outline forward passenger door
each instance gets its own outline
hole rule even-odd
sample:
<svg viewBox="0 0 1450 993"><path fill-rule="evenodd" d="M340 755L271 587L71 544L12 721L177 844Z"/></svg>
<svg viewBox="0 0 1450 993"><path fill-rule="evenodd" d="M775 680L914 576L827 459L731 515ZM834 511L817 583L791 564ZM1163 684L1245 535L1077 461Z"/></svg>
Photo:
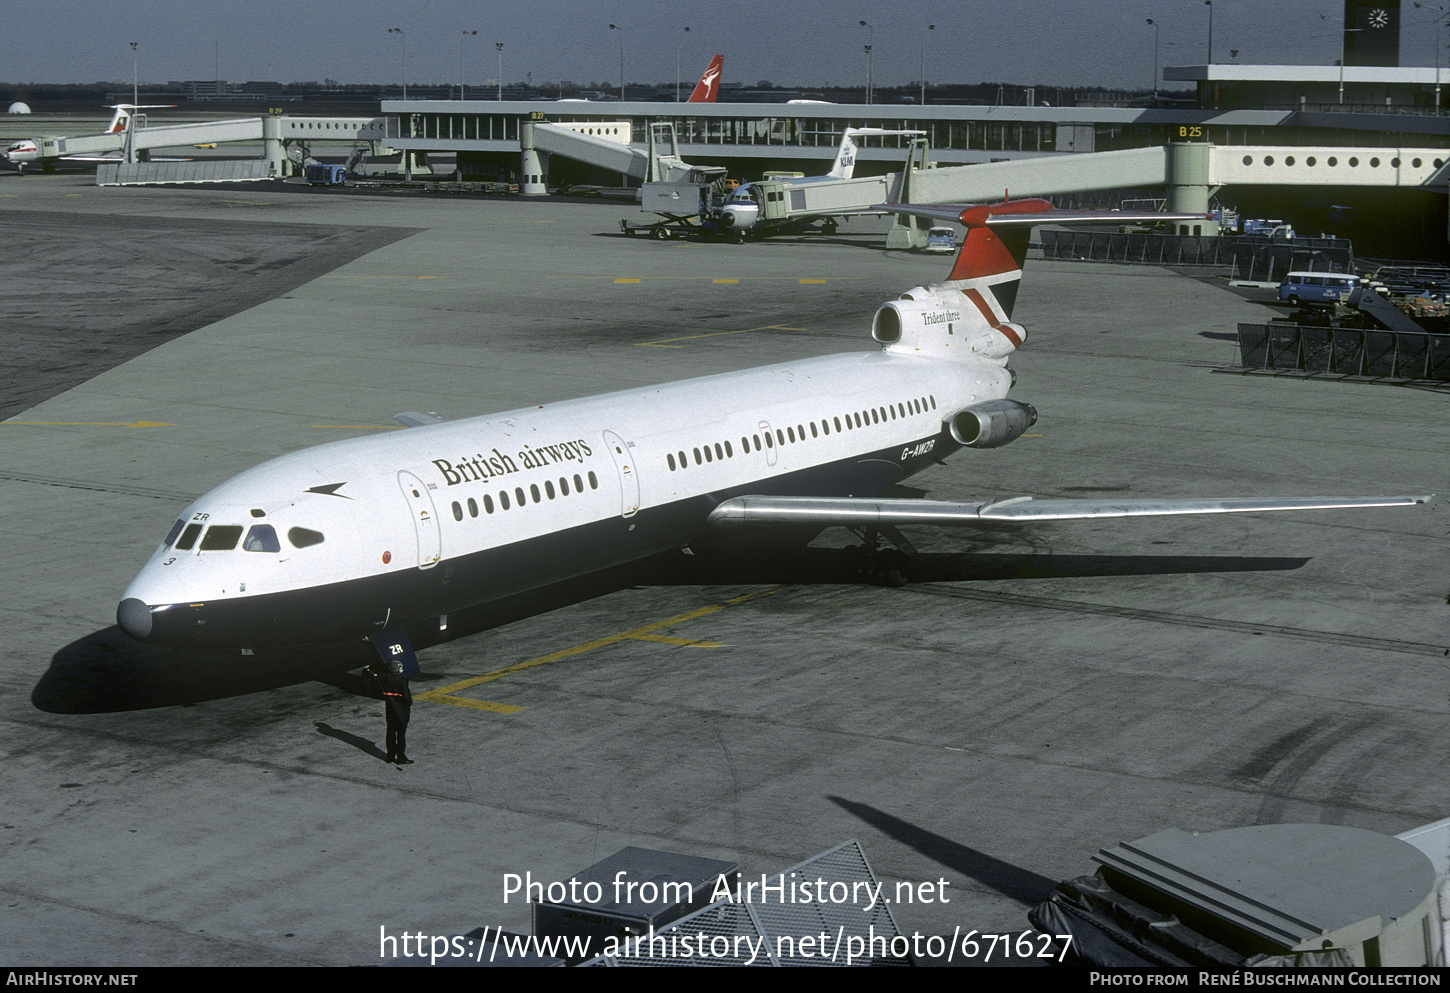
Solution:
<svg viewBox="0 0 1450 993"><path fill-rule="evenodd" d="M420 570L433 567L441 559L441 526L430 494L426 486L420 478L408 471L400 471L398 475L398 482L409 507L416 534L418 555L417 566Z"/></svg>

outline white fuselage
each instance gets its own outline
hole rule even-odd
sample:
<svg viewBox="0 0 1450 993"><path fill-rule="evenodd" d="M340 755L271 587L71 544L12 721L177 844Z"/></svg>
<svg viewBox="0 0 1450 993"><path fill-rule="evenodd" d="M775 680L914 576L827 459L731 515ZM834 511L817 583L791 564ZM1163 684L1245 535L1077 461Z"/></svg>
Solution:
<svg viewBox="0 0 1450 993"><path fill-rule="evenodd" d="M869 496L958 449L943 423L966 405L1005 396L1011 376L1000 359L942 361L895 346L873 352L824 357L397 431L318 446L269 461L229 480L190 505L125 593L117 620L139 640L181 647L240 648L314 643L359 636L677 547L706 533L706 517L722 500L742 494Z"/></svg>

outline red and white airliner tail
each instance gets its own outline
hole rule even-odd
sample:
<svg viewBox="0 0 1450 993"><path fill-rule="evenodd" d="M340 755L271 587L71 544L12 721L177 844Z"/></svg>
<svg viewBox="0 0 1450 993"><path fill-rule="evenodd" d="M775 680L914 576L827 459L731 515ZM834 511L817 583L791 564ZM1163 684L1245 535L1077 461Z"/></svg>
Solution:
<svg viewBox="0 0 1450 993"><path fill-rule="evenodd" d="M922 205L901 204L879 205L882 210L961 223L968 229L945 287L962 292L991 327L1010 321L1033 226L1047 224L1150 222L1202 219L1202 215L1159 212L1057 209L1046 199L1030 198L993 204L966 205L962 204Z"/></svg>
<svg viewBox="0 0 1450 993"><path fill-rule="evenodd" d="M720 81L723 65L723 56L718 54L713 57L687 101L693 103L716 102L719 90Z"/></svg>
<svg viewBox="0 0 1450 993"><path fill-rule="evenodd" d="M119 133L127 131L133 111L143 109L172 108L177 105L152 105L119 104L115 105L109 105L115 112L106 133Z"/></svg>

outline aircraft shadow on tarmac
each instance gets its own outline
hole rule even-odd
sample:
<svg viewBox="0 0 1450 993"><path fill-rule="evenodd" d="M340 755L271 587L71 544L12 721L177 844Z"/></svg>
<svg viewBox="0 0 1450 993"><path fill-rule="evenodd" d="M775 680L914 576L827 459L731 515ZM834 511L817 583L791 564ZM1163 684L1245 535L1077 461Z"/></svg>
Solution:
<svg viewBox="0 0 1450 993"><path fill-rule="evenodd" d="M354 672L377 658L363 641L280 651L258 650L255 655L186 651L138 644L113 624L58 649L32 693L33 706L48 713L113 713L192 704L317 681L357 696L377 697L374 681ZM804 541L782 542L778 537L763 547L758 541L712 543L691 556L673 552L502 599L449 615L448 631L440 633L432 622L404 628L418 651L632 588L737 585L848 585L843 549L804 547ZM1104 555L969 551L957 553L920 553L912 558L912 583L940 583L1295 570L1310 560L1299 557L1156 555ZM993 527L975 535L980 546L1011 537ZM413 685L432 681L423 658L425 672Z"/></svg>
<svg viewBox="0 0 1450 993"><path fill-rule="evenodd" d="M898 818L869 805L834 796L827 796L831 802L900 843L952 870L1011 899L1034 904L1046 899L1058 882L1004 861Z"/></svg>

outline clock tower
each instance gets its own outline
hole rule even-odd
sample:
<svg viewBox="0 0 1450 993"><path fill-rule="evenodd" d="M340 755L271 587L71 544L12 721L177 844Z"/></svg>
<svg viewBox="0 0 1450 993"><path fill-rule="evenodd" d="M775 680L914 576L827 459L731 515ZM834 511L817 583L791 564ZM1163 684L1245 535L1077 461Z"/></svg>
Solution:
<svg viewBox="0 0 1450 993"><path fill-rule="evenodd" d="M1399 66L1400 0L1345 0L1343 62L1344 66Z"/></svg>

